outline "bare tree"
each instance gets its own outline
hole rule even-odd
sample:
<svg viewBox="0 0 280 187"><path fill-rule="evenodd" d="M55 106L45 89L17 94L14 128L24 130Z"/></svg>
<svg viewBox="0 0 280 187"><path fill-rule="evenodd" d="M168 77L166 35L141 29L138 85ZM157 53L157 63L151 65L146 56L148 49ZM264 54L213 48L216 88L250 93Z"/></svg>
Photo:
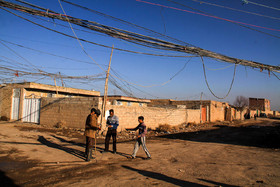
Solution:
<svg viewBox="0 0 280 187"><path fill-rule="evenodd" d="M238 109L236 110L240 111L240 120L242 117L241 118L242 114L243 111L249 104L248 98L247 98L243 96L237 96L233 104L234 104L234 106ZM247 114L248 114L246 111L245 115ZM246 118L245 116L243 117Z"/></svg>
<svg viewBox="0 0 280 187"><path fill-rule="evenodd" d="M243 111L245 108L246 107L248 106L249 102L248 103L248 98L247 98L243 96L237 96L233 104L234 104L234 105L239 111Z"/></svg>

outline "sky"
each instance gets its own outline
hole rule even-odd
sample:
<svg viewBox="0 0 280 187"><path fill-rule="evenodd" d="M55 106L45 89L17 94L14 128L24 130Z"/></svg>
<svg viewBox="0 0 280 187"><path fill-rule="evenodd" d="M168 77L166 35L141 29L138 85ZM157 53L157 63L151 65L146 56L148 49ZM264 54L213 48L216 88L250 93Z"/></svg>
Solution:
<svg viewBox="0 0 280 187"><path fill-rule="evenodd" d="M200 0L148 0L144 1L128 0L105 0L78 1L68 0L80 5L152 30L201 48L236 58L250 60L270 65L280 66L280 0L269 0L265 1L257 0L247 1L248 5L240 0L201 0L206 3L199 2ZM275 73L278 78L269 72L237 65L234 77L234 65L212 59L204 58L206 75L205 79L201 58L195 57L167 57L136 54L120 51L113 49L110 75L113 82L109 82L108 95L126 95L143 98L152 99L158 98L165 99L190 100L212 100L228 102L232 104L237 96L264 98L269 99L273 110L280 110L280 73ZM0 9L0 83L7 83L27 81L55 85L54 77L38 75L26 75L2 68L35 73L47 72L57 75L55 79L57 84L75 88L100 91L102 96L104 92L105 76L108 66L112 49L102 47L79 41L42 28ZM29 15L20 11L10 10L10 11L44 26L73 36L104 45L135 51L149 53L182 56L189 56L186 53L154 49L138 45L99 33L71 24L74 29L74 33L67 22ZM64 2L60 2L67 15L75 17L165 40L169 40L154 33L122 23ZM58 0L39 1L31 0L25 1L59 13L64 14ZM243 25L259 31L255 31L230 22L199 14L198 11L203 11L207 14L251 25ZM59 74L66 76L94 76L99 79L59 79ZM220 98L226 96L230 88L230 92L226 98L220 99L213 96L206 84L207 80L213 93ZM257 15L226 9L228 7L240 10L260 14ZM27 6L14 0L8 0L10 2ZM231 89L231 83L234 78L233 84ZM223 6L218 7L212 4Z"/></svg>

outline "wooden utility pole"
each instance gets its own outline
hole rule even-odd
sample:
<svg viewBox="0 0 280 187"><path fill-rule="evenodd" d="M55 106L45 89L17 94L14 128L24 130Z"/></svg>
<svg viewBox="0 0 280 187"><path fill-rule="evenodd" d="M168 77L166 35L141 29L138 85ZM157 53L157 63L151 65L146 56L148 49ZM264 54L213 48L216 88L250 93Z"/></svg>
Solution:
<svg viewBox="0 0 280 187"><path fill-rule="evenodd" d="M103 118L105 118L106 104L107 99L108 83L110 69L112 56L114 47L114 44L112 47L110 58L109 64L106 76L105 85L104 91L103 104L102 108L101 121L101 128L102 130L102 126Z"/></svg>
<svg viewBox="0 0 280 187"><path fill-rule="evenodd" d="M202 123L202 98L203 92L201 92L200 101L200 123Z"/></svg>
<svg viewBox="0 0 280 187"><path fill-rule="evenodd" d="M58 91L56 81L56 77L54 75L54 81L56 89L56 93L58 96Z"/></svg>

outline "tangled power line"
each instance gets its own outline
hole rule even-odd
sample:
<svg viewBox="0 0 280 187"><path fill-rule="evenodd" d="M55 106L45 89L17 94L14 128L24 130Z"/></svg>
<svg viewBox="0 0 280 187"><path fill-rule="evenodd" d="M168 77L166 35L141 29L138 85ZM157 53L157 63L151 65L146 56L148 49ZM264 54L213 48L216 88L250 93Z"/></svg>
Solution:
<svg viewBox="0 0 280 187"><path fill-rule="evenodd" d="M69 21L69 22L94 31L106 34L106 35L124 40L144 46L158 49L165 50L180 52L191 54L196 56L200 56L212 58L221 60L225 62L243 65L244 66L249 66L254 68L265 69L271 71L280 72L280 67L278 66L269 65L252 61L235 58L224 55L207 50L197 47L193 47L191 46L178 44L171 42L140 34L120 29L106 25L100 24L96 22L82 19L75 18L67 15L63 15L47 9L45 9L49 11L43 12L43 11L27 7L1 0L0 1L0 6L4 7L18 11L25 12L34 15L40 16L47 17L64 21Z"/></svg>
<svg viewBox="0 0 280 187"><path fill-rule="evenodd" d="M254 68L258 68L261 70L268 70L269 74L271 73L279 79L274 72L280 72L280 67L231 57L196 47L190 44L165 35L157 32L137 25L99 12L64 0L61 1L87 10L100 15L114 19L128 25L136 27L173 41L173 42L137 33L113 27L88 20L81 19L70 16L66 14L59 0L59 2L64 13L65 14L61 14L48 9L19 0L15 0L35 8L30 8L2 0L0 0L0 8L18 17L41 27L65 36L78 40L80 45L87 56L88 56L94 61L92 57L84 49L80 41L81 41L108 48L112 47L100 44L77 37L71 25L71 23L90 30L131 43L159 50L179 52L189 54L192 56L186 56L172 55L148 53L140 52L117 48L113 48L116 50L139 54L169 57L201 57L204 73L205 81L210 92L218 99L223 99L228 96L233 86L237 65L248 66ZM223 61L235 65L233 78L229 89L225 97L219 97L215 95L208 84L203 57L211 58L219 61ZM41 25L8 10L6 8L18 11L35 16L39 16L68 22L73 33L74 33L75 37L53 29ZM15 74L21 73L23 75L40 75L54 77L60 76L60 77L65 79L92 80L100 80L105 78L98 78L102 75L82 76L65 76L44 72L38 69L40 73L35 73L16 70L5 67L0 67L0 69L12 72ZM132 85L147 87L158 86L158 85L144 86L130 82L116 75L111 75L109 81L116 87L125 94L129 96L133 96L131 90L127 90L118 84L115 78ZM185 68L188 62L181 69L167 81L160 85L164 85L171 81L176 76ZM54 56L63 57L58 55L48 54ZM101 66L100 68L105 72L106 72ZM137 0L137 1L144 2L144 1ZM167 0L172 2L172 0ZM24 47L19 45L18 45L20 47ZM100 65L96 63L96 65Z"/></svg>

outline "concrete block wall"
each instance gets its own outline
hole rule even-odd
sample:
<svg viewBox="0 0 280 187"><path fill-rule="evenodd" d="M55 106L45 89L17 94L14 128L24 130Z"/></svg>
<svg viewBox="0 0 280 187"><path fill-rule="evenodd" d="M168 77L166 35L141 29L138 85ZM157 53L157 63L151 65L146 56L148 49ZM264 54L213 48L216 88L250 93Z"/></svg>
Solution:
<svg viewBox="0 0 280 187"><path fill-rule="evenodd" d="M98 98L42 98L41 101L40 120L40 124L49 126L53 126L60 122L64 123L66 127L80 128L84 128L87 115L90 113L91 108L95 107L96 109L98 106Z"/></svg>

